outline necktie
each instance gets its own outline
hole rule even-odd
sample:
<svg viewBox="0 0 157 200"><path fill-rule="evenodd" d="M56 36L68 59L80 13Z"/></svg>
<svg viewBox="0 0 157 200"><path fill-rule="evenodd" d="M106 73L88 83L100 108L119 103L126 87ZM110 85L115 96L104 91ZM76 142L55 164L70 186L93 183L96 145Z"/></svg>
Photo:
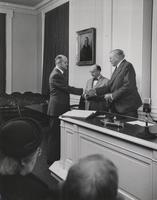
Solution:
<svg viewBox="0 0 157 200"><path fill-rule="evenodd" d="M117 71L117 65L114 70L112 75L116 73L115 72Z"/></svg>
<svg viewBox="0 0 157 200"><path fill-rule="evenodd" d="M113 79L115 76L117 70L117 66L116 66L112 74L111 78Z"/></svg>

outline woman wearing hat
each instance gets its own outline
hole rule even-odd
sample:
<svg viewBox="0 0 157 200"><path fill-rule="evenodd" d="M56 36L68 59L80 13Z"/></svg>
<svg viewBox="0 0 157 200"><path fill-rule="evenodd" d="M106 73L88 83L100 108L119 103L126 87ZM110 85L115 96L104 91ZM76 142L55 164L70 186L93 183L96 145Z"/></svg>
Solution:
<svg viewBox="0 0 157 200"><path fill-rule="evenodd" d="M0 129L0 195L0 199L9 200L41 200L48 199L49 195L50 195L50 191L45 183L44 183L31 173L34 167L38 156L41 152L40 145L42 138L41 129L37 122L32 119L23 119L22 118L18 119L12 120L3 125Z"/></svg>

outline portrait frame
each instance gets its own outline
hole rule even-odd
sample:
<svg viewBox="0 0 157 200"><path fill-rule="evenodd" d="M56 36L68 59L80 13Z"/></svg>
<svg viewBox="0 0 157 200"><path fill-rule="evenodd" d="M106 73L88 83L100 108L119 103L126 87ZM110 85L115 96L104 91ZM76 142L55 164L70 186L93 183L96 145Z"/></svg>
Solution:
<svg viewBox="0 0 157 200"><path fill-rule="evenodd" d="M80 31L77 31L77 65L80 66L92 65L95 64L96 48L96 29L92 27L92 28L85 29Z"/></svg>

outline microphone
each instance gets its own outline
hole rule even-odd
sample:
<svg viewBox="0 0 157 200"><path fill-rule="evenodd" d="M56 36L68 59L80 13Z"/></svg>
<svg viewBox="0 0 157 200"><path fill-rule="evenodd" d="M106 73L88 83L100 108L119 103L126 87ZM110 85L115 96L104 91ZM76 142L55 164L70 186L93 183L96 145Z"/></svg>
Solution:
<svg viewBox="0 0 157 200"><path fill-rule="evenodd" d="M143 105L143 112L148 113L152 112L151 111L151 98L144 98Z"/></svg>
<svg viewBox="0 0 157 200"><path fill-rule="evenodd" d="M149 123L148 117L151 112L151 98L144 98L143 105L143 112L145 112L145 118L146 116L145 123L145 129L143 133L144 134L139 133L140 137L146 139L155 139L157 136L157 129L155 124L153 127L148 126L148 121ZM154 132L152 131L155 130Z"/></svg>

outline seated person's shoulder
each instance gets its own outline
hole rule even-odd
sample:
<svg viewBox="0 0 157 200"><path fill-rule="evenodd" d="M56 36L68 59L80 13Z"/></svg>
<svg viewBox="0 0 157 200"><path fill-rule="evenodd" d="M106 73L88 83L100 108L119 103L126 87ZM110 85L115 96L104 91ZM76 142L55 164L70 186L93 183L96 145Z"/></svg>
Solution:
<svg viewBox="0 0 157 200"><path fill-rule="evenodd" d="M5 185L5 189L4 194L7 193L8 199L9 200L10 200L12 196L16 197L18 199L31 199L31 198L40 200L41 199L45 199L50 196L50 191L46 183L45 183L39 179L39 178L32 174L31 174L24 176L18 175L14 175L10 176L10 175L3 176L3 184Z"/></svg>
<svg viewBox="0 0 157 200"><path fill-rule="evenodd" d="M109 79L103 76L102 75L103 80L107 82Z"/></svg>

